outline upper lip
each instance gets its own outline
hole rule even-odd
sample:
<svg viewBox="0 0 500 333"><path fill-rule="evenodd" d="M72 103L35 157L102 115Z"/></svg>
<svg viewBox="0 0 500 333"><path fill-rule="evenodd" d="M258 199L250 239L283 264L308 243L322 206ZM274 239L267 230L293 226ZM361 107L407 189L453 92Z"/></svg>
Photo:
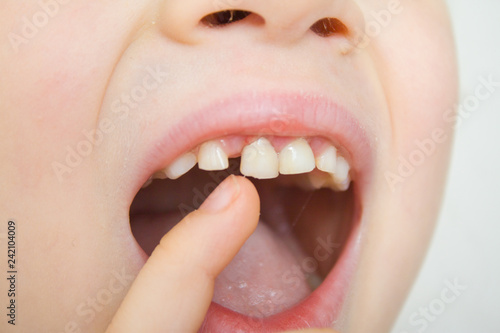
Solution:
<svg viewBox="0 0 500 333"><path fill-rule="evenodd" d="M344 155L350 163L352 170L355 174L356 186L362 186L369 180L372 163L372 135L366 131L366 126L342 105L322 95L288 92L268 93L259 94L241 94L222 100L216 100L210 104L188 113L179 121L166 128L154 128L159 131L153 137L154 142L149 142L134 168L137 172L132 176L131 191L128 195L130 203L145 181L156 171L163 168L183 153L208 140L230 135L318 136L326 138L343 150Z"/></svg>

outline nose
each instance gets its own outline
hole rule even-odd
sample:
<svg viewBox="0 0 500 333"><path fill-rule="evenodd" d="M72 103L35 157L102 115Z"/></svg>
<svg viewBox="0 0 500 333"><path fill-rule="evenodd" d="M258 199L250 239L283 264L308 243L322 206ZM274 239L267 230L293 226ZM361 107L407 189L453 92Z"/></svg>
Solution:
<svg viewBox="0 0 500 333"><path fill-rule="evenodd" d="M203 39L203 35L209 29L215 29L219 31L232 25L245 24L257 29L261 39L292 43L298 40L311 31L322 37L340 36L349 38L353 31L364 31L364 16L354 0L164 0L160 12L160 22L163 33L174 40L187 44L200 43Z"/></svg>

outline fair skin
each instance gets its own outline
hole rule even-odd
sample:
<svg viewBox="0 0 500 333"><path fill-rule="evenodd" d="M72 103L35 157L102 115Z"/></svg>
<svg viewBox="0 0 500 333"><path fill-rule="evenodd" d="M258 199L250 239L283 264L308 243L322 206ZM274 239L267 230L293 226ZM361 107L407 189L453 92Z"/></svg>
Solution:
<svg viewBox="0 0 500 333"><path fill-rule="evenodd" d="M0 4L0 154L0 234L7 232L7 220L17 221L18 286L16 327L22 331L71 332L197 332L211 312L216 279L257 227L261 207L269 200L247 178L229 177L197 211L180 216L174 229L154 241L152 255L131 230L130 205L148 177L206 141L228 136L246 139L263 135L274 141L322 137L333 142L351 164L352 190L344 195L359 210L349 273L337 314L313 328L331 328L344 333L389 331L423 259L439 210L452 140L453 122L445 116L456 100L457 84L453 44L444 0L406 1L342 0L298 0L294 2L275 0L208 1L202 0L89 1L85 0L60 1L44 23L39 2L6 0ZM243 20L221 27L210 27L199 22L213 12L238 8L253 13ZM325 17L338 18L348 30L323 38L309 28ZM330 123L313 120L325 98L347 112ZM72 167L67 164L69 150L77 150L89 134L101 128L103 134L90 153L74 157ZM139 102L122 99L145 84L149 87ZM362 44L352 34L374 26L368 41ZM305 324L288 326L277 321L270 331L308 328ZM373 14L384 10L392 14L386 25L379 23ZM2 304L7 304L7 282L0 283ZM402 160L419 161L405 174ZM40 20L29 31L23 18ZM13 328L4 320L0 321L1 332ZM156 83L150 69L162 68ZM7 272L7 260L1 260L0 268ZM416 143L432 141L432 149ZM128 107L116 111L116 101ZM107 301L90 304L89 298ZM302 106L292 113L293 105Z"/></svg>

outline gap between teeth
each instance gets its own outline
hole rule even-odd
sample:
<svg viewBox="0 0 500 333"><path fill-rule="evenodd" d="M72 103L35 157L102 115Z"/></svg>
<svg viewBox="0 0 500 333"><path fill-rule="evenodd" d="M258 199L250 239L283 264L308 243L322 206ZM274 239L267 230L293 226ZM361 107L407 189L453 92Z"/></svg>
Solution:
<svg viewBox="0 0 500 333"><path fill-rule="evenodd" d="M243 175L260 179L270 179L277 178L279 174L290 175L309 173L316 168L325 174L310 173L307 186L316 189L327 187L340 191L344 191L348 189L351 180L350 175L350 166L344 157L340 156L336 148L332 145L327 146L321 153L315 156L308 142L303 138L299 138L289 143L278 154L267 138L260 138L245 146L241 153L241 159L240 170ZM152 179L177 179L188 172L197 164L201 170L211 171L226 170L229 165L229 159L221 142L217 140L213 140L204 143L199 147L197 156L194 152L189 152L181 156L164 169L156 173L146 182L145 186L149 185Z"/></svg>

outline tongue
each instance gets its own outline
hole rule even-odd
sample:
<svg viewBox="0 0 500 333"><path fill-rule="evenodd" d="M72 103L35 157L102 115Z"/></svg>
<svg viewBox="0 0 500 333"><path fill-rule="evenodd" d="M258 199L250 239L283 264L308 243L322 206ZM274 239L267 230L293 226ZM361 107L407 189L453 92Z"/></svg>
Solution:
<svg viewBox="0 0 500 333"><path fill-rule="evenodd" d="M214 302L232 310L248 316L260 318L267 317L292 307L310 294L311 290L301 269L299 262L286 244L267 225L260 221L256 230L227 267L218 277L215 283Z"/></svg>

